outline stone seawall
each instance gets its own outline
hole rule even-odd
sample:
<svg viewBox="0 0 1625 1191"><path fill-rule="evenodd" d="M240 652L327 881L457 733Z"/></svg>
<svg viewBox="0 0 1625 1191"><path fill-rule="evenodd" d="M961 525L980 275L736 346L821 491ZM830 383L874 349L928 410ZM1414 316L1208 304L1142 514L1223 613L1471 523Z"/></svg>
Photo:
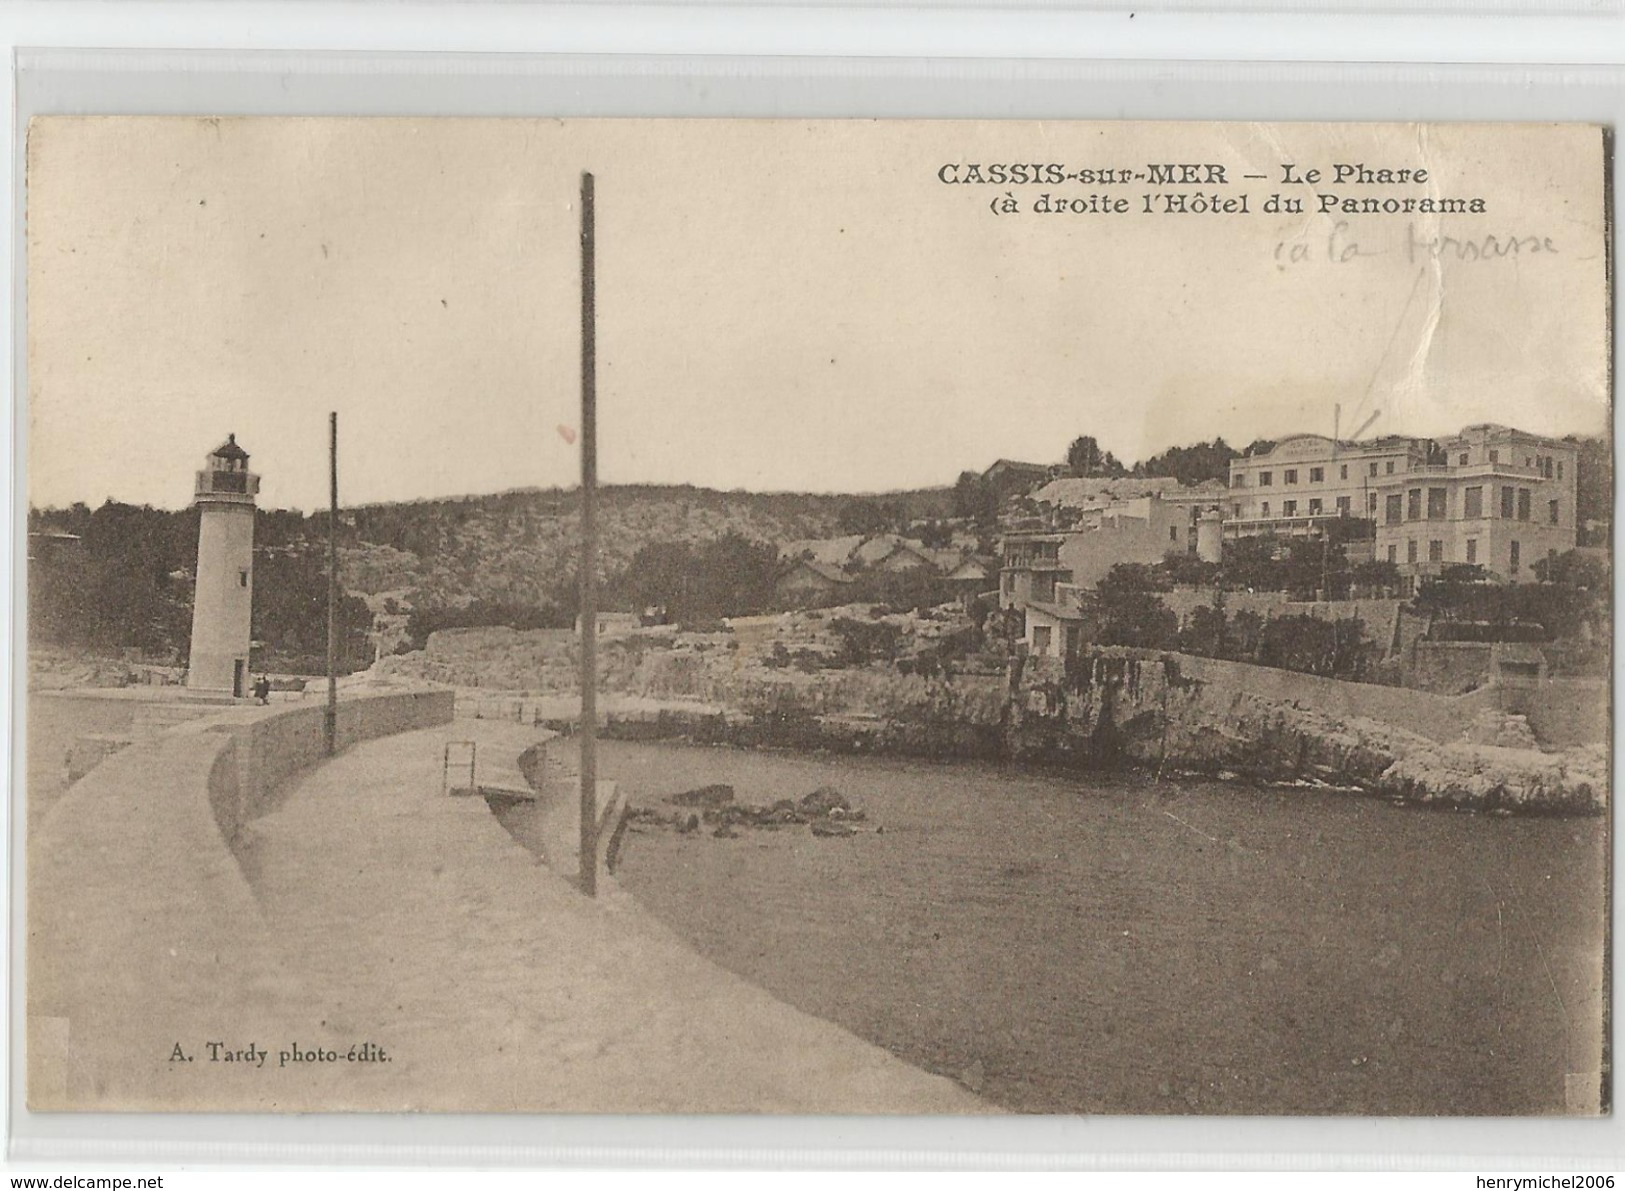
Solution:
<svg viewBox="0 0 1625 1191"><path fill-rule="evenodd" d="M1470 695L1459 701L1459 719L1412 701L1440 696L1316 680L1274 686L1253 668L1150 651L1096 648L1070 660L1025 659L1014 677L1005 741L1011 757L1089 768L1131 765L1166 771L1234 775L1268 782L1305 782L1411 800L1493 810L1598 814L1606 805L1608 785L1607 749L1599 745L1557 753L1468 742L1466 732L1495 704ZM1376 699L1369 707L1359 701L1368 694ZM1428 728L1433 736L1400 724Z"/></svg>

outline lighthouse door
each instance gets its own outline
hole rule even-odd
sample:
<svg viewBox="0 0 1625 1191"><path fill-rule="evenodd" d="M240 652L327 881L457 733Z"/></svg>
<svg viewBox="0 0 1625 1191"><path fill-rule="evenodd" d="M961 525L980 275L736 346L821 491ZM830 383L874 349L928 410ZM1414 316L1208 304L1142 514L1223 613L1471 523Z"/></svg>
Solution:
<svg viewBox="0 0 1625 1191"><path fill-rule="evenodd" d="M234 697L242 698L245 693L245 662L241 659L236 659L234 663L233 692Z"/></svg>

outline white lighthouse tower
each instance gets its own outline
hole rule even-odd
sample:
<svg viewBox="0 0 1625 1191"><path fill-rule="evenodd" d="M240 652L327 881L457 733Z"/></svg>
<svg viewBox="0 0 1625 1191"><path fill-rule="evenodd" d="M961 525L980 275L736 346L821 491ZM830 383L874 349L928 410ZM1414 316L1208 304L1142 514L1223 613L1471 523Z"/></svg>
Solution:
<svg viewBox="0 0 1625 1191"><path fill-rule="evenodd" d="M249 693L254 513L260 478L248 471L248 454L236 444L234 434L207 457L205 469L196 473L194 502L201 511L194 608L187 686L192 691L243 697Z"/></svg>

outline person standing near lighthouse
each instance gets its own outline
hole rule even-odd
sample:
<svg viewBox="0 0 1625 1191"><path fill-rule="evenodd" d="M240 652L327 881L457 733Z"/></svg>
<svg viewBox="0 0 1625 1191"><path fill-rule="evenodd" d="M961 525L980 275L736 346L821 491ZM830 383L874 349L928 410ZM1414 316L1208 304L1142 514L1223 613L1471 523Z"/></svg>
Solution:
<svg viewBox="0 0 1625 1191"><path fill-rule="evenodd" d="M259 477L248 471L249 454L236 443L234 435L208 455L205 468L197 473L194 500L200 512L196 581L187 686L190 691L244 697L248 695L251 630L253 535Z"/></svg>

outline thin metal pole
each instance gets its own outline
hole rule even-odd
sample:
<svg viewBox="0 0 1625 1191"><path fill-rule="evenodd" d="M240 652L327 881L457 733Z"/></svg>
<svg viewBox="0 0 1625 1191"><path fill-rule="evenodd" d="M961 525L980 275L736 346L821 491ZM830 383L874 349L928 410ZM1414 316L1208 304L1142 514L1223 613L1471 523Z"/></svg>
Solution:
<svg viewBox="0 0 1625 1191"><path fill-rule="evenodd" d="M327 649L327 704L324 717L324 735L326 754L332 756L336 751L338 590L337 565L338 478L337 465L337 414L334 410L330 415L330 502L328 570Z"/></svg>
<svg viewBox="0 0 1625 1191"><path fill-rule="evenodd" d="M584 172L581 178L581 460L582 498L579 591L581 643L580 813L580 881L583 892L595 897L597 880L596 635L596 465L594 175Z"/></svg>

